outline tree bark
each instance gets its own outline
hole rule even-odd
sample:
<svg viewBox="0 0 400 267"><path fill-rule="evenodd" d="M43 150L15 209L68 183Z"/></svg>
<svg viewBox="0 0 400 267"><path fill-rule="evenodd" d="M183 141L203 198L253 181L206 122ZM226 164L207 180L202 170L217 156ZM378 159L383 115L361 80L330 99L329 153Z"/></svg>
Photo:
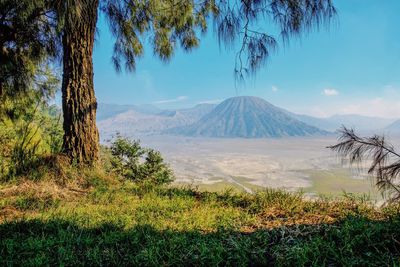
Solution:
<svg viewBox="0 0 400 267"><path fill-rule="evenodd" d="M81 16L73 16L66 22L63 37L63 78L62 87L63 125L64 132L63 145L63 152L70 157L72 161L81 164L87 164L91 165L98 159L99 147L99 136L96 124L96 114L97 104L94 91L93 74L93 65L92 58L97 19L98 0L87 0L82 8Z"/></svg>
<svg viewBox="0 0 400 267"><path fill-rule="evenodd" d="M4 94L3 89L3 83L4 82L0 81L0 101L2 101L3 95Z"/></svg>

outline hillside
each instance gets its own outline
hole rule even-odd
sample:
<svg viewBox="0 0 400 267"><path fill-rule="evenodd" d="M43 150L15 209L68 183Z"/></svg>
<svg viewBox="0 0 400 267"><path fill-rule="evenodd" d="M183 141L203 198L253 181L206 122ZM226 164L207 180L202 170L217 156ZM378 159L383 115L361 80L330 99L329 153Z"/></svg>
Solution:
<svg viewBox="0 0 400 267"><path fill-rule="evenodd" d="M159 134L163 131L175 127L180 127L194 123L206 114L207 114L216 106L212 104L199 104L192 108L172 110L161 110L151 106L146 106L147 109L139 108L135 106L114 106L104 105L100 106L100 117L104 119L99 120L98 125L102 137L106 139L114 135L118 132L127 136L131 136L155 134ZM105 114L110 114L113 112L114 114L106 117Z"/></svg>
<svg viewBox="0 0 400 267"><path fill-rule="evenodd" d="M139 186L134 183L102 178L101 174L91 171L80 171L80 186L71 182L64 186L50 182L21 182L17 184L0 184L0 266L79 266L84 265L109 266L321 266L399 266L400 217L396 205L379 209L363 201L350 196L341 200L305 200L301 194L272 190L267 190L252 194L229 191L222 193L201 192L194 189L173 187L148 188ZM87 174L86 181L81 174Z"/></svg>
<svg viewBox="0 0 400 267"><path fill-rule="evenodd" d="M400 203L393 203L380 207L366 196L346 193L334 198L303 195L302 191L289 192L283 189L258 188L249 194L239 187L221 189L216 192L203 191L190 185L176 182L171 184L173 175L159 153L126 139L118 139L109 148L103 147L99 163L92 167L72 164L66 156L44 154L31 163L25 172L0 178L0 266L231 266L398 266L400 262Z"/></svg>
<svg viewBox="0 0 400 267"><path fill-rule="evenodd" d="M167 133L180 134L191 136L222 137L242 137L249 138L272 137L323 135L328 133L327 132L306 124L289 115L261 98L255 97L241 96L243 97L235 97L227 99L217 106L208 114L203 117L197 122L189 126L177 128L167 131Z"/></svg>

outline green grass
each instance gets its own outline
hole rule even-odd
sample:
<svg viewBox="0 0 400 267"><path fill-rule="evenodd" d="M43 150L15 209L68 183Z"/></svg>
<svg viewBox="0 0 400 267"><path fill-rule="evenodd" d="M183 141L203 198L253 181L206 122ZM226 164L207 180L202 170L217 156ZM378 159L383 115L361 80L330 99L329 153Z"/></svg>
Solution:
<svg viewBox="0 0 400 267"><path fill-rule="evenodd" d="M189 186L194 188L202 192L222 192L227 190L231 190L237 192L241 192L244 190L241 186L231 183L224 181L218 181L213 183L207 184L198 184L178 183L174 184L174 186L179 186L177 187L184 186Z"/></svg>
<svg viewBox="0 0 400 267"><path fill-rule="evenodd" d="M84 265L141 266L269 266L375 266L400 265L400 207L394 205L378 209L362 199L348 197L341 200L328 200L306 201L301 194L267 189L252 195L233 190L216 193L200 191L185 187L145 188L129 182L110 182L92 178L90 188L78 196L60 195L60 190L46 190L46 195L38 188L26 188L16 194L0 192L0 266L9 265L39 266L48 265L80 266Z"/></svg>
<svg viewBox="0 0 400 267"><path fill-rule="evenodd" d="M310 171L307 173L310 177L312 182L312 186L306 189L307 192L312 192L317 193L323 195L334 196L338 196L343 195L343 192L346 192L360 195L365 194L369 196L374 199L380 199L380 195L374 186L372 181L368 179L355 179L351 177L351 173L347 170L343 169L338 169L336 170L321 170L323 171L316 170Z"/></svg>
<svg viewBox="0 0 400 267"><path fill-rule="evenodd" d="M203 192L205 191L210 192L222 192L228 190L232 190L237 193L246 191L245 188L251 190L249 191L256 192L265 189L265 187L260 186L253 184L251 179L244 177L239 176L235 176L230 178L237 183L227 181L225 177L220 178L216 177L209 180L213 182L208 184L202 183L195 184L181 183L175 183L175 185L182 186L191 186Z"/></svg>

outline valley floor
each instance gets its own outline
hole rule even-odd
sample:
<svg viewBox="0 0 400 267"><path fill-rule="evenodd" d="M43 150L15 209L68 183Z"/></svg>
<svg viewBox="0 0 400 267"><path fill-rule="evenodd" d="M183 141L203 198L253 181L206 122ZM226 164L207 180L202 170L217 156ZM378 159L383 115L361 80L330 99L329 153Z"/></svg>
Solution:
<svg viewBox="0 0 400 267"><path fill-rule="evenodd" d="M233 188L248 192L252 192L264 188L283 188L290 191L302 190L311 196L320 195L336 196L344 193L367 194L372 199L380 201L382 196L375 190L373 180L365 174L365 168L350 168L326 147L337 142L336 136L318 137L305 137L270 139L191 138L165 135L162 136L143 136L139 138L144 145L160 150L171 165L177 177L177 183L197 186L201 189L215 191L228 188ZM394 138L394 144L399 143L400 138Z"/></svg>
<svg viewBox="0 0 400 267"><path fill-rule="evenodd" d="M97 265L116 266L269 266L395 266L400 264L400 206L390 205L382 209L349 195L340 200L306 200L301 194L272 189L266 189L254 194L225 191L217 193L203 192L186 187L159 187L151 188L136 185L130 182L102 179L94 174L81 184L59 185L51 181L35 182L24 182L0 185L0 266L22 265L27 266L60 265L67 266Z"/></svg>

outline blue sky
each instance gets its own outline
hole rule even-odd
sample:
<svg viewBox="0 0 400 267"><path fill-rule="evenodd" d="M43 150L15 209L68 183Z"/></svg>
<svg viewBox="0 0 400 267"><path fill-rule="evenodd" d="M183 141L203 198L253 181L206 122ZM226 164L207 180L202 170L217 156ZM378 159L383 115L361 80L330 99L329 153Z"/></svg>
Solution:
<svg viewBox="0 0 400 267"><path fill-rule="evenodd" d="M337 21L327 30L323 28L319 31L313 32L291 42L288 46L279 48L270 58L268 64L260 70L255 78L247 81L244 85L236 86L233 74L235 49L228 51L220 49L211 28L208 34L202 38L200 47L187 54L178 49L170 63L163 63L154 56L150 46L146 46L145 56L139 59L136 72L117 74L111 62L113 39L103 18L98 22L99 34L94 53L95 87L98 102L122 104L153 104L163 108L182 108L205 102L217 102L236 95L248 95L259 96L276 105L295 112L319 116L327 116L335 114L359 114L384 117L400 117L400 33L399 0L334 0L338 13Z"/></svg>

